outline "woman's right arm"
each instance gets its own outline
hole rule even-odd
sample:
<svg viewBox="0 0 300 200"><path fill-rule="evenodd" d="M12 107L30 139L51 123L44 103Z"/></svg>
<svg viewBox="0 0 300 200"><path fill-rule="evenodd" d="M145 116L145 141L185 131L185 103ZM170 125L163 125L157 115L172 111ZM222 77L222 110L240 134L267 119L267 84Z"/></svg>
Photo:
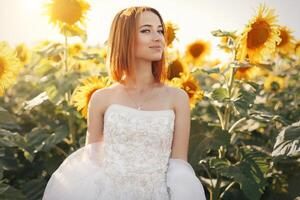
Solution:
<svg viewBox="0 0 300 200"><path fill-rule="evenodd" d="M87 127L86 140L85 145L86 145L97 142L103 141L103 117L105 110L106 104L105 100L108 98L104 98L105 94L107 91L104 89L98 89L91 95L90 100L88 104L87 121Z"/></svg>

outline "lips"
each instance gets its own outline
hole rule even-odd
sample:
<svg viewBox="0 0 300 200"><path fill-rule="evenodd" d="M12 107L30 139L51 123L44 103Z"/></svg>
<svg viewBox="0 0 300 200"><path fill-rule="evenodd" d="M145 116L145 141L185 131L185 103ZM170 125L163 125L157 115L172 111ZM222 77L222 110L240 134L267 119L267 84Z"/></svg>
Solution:
<svg viewBox="0 0 300 200"><path fill-rule="evenodd" d="M158 45L156 46L150 46L150 48L160 48L162 47Z"/></svg>

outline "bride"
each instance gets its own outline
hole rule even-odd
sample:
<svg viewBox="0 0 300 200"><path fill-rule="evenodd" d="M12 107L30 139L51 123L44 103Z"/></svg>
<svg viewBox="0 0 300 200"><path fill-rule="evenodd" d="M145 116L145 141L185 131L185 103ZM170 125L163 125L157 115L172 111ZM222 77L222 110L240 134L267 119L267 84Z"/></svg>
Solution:
<svg viewBox="0 0 300 200"><path fill-rule="evenodd" d="M169 86L163 83L166 77L165 62L165 27L161 16L157 10L149 7L130 7L117 13L112 23L108 43L108 65L111 78L117 82L106 88L99 89L93 93L89 101L88 110L86 145L68 156L53 174L48 182L42 200L177 200L204 200L205 196L203 188L192 167L188 162L188 151L190 127L190 116L189 97L184 90Z"/></svg>

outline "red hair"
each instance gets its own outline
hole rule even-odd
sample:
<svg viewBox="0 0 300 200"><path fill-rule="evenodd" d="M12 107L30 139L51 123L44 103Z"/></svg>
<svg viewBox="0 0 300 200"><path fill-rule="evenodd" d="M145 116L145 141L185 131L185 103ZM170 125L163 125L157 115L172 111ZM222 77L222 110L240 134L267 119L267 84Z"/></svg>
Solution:
<svg viewBox="0 0 300 200"><path fill-rule="evenodd" d="M134 56L135 41L137 26L137 19L138 15L145 11L150 11L157 15L159 18L163 28L163 33L165 33L165 25L161 16L157 10L152 7L132 7L124 9L118 12L114 18L111 26L108 41L108 54L107 59L112 79L119 82L123 82L123 76L130 76L135 80L134 62L133 64ZM166 78L165 55L165 51L164 49L161 60L157 61L152 61L152 73L156 82L163 82ZM166 35L165 38L166 41Z"/></svg>

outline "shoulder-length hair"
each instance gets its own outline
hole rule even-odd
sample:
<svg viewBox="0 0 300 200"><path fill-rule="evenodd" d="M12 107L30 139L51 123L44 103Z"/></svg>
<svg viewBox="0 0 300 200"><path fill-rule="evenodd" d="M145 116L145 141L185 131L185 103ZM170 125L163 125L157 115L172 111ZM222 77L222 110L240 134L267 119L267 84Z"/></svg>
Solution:
<svg viewBox="0 0 300 200"><path fill-rule="evenodd" d="M137 19L138 15L145 11L150 11L156 14L159 18L163 28L163 33L166 32L164 23L162 18L160 14L156 9L150 7L146 7L132 7L124 9L118 12L114 18L111 26L110 31L109 37L107 42L108 48L107 61L106 66L111 76L114 81L123 82L124 76L129 77L129 76L135 79L134 62L133 64L134 58L135 41L137 26ZM166 52L164 48L162 58L158 61L152 61L152 73L156 82L163 82L166 78L165 55ZM166 34L164 34L165 39L166 41Z"/></svg>

